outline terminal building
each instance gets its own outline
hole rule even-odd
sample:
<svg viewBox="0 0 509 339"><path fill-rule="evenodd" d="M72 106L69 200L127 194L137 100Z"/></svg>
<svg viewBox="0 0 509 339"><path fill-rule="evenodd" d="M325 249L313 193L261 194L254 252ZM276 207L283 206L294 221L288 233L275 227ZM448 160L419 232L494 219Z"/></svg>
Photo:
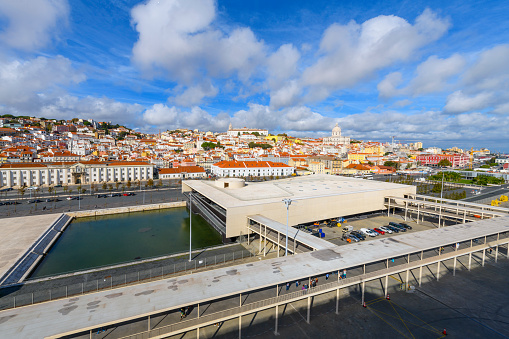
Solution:
<svg viewBox="0 0 509 339"><path fill-rule="evenodd" d="M289 209L289 225L294 226L311 222L378 211L387 210L384 204L385 197L390 196L403 198L407 195L416 193L416 187L407 185L337 176L316 174L309 176L291 178L272 181L247 183L242 178L224 178L213 181L200 180L184 181L182 185L183 192L188 196L192 191L191 198L193 212L199 213L217 230L223 235L223 241L227 242L249 233L249 224L257 215L285 225L287 221L287 209L282 199L292 199Z"/></svg>

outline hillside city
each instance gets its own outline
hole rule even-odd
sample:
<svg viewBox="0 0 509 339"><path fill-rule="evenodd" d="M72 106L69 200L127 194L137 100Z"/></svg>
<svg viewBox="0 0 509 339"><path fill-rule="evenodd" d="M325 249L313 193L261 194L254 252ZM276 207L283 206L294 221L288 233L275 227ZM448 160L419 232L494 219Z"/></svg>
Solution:
<svg viewBox="0 0 509 339"><path fill-rule="evenodd" d="M420 142L406 144L394 140L385 143L357 140L342 135L340 126L333 127L330 137L320 138L298 138L285 134L271 135L268 130L229 126L229 130L218 133L186 129L180 129L152 134L141 133L117 124L75 118L71 120L59 120L22 116L2 115L0 119L0 167L0 182L3 189L93 183L101 184L122 182L131 184L140 181L153 185L155 179L184 179L214 177L244 177L265 180L291 176L318 174L360 176L370 179L372 175L409 174L432 175L437 168L446 168L458 171L457 177L447 176L446 180L474 184L501 184L509 179L509 157L505 155L493 155L488 149L466 150L457 148L443 149L433 146L426 147Z"/></svg>

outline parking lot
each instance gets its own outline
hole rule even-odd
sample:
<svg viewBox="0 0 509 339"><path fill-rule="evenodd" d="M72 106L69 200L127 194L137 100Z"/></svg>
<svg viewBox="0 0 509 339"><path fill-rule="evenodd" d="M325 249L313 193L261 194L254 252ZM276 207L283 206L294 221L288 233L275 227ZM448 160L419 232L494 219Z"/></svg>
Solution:
<svg viewBox="0 0 509 339"><path fill-rule="evenodd" d="M11 195L4 195L0 200L0 218L25 216L38 214L53 213L61 213L71 211L129 206L168 202L182 200L184 199L180 189L174 188L161 188L159 189L149 189L122 191L121 190L101 191L92 195L88 194L81 194L58 191L57 194L39 194L35 197L27 194L22 198L18 197L11 192Z"/></svg>

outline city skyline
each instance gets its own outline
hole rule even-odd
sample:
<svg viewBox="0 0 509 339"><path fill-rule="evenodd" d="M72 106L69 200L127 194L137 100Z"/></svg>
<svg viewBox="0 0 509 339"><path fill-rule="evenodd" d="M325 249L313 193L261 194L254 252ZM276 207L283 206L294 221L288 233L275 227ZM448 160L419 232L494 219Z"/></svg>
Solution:
<svg viewBox="0 0 509 339"><path fill-rule="evenodd" d="M364 140L389 141L392 135L402 142L422 141L426 146L477 148L485 147L498 151L509 151L509 145L503 142L509 126L509 48L507 36L509 6L499 0L481 3L453 1L445 5L438 1L414 2L410 5L397 2L372 2L368 4L337 2L286 2L184 1L109 1L101 4L60 0L0 2L0 113L55 118L83 118L117 122L144 132L153 132L180 127L225 132L231 122L236 127L263 128L296 136L326 137L337 122L345 135Z"/></svg>

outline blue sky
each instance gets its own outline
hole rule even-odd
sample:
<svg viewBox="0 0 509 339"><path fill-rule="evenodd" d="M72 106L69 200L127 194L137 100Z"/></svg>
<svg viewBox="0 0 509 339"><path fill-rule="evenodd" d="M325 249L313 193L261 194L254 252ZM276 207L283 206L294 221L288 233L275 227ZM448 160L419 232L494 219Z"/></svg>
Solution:
<svg viewBox="0 0 509 339"><path fill-rule="evenodd" d="M388 141L392 135L402 141L422 141L427 146L487 147L499 151L509 151L509 19L509 4L504 1L311 1L255 1L163 0L138 1L122 0L87 1L71 0L0 0L0 112L59 118L78 117L117 122L142 131L154 131L182 127L224 132L228 125L266 128L273 132L285 131L293 135L316 137L328 135L335 123L339 123L345 135L366 140Z"/></svg>

